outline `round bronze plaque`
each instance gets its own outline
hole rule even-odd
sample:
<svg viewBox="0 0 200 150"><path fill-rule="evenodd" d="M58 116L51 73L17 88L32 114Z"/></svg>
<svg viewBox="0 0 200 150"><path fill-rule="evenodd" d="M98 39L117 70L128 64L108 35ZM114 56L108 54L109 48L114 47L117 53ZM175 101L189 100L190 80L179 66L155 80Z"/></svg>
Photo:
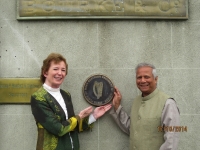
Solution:
<svg viewBox="0 0 200 150"><path fill-rule="evenodd" d="M100 74L96 74L98 75L93 75L88 78L85 82L83 86L83 95L87 102L95 106L99 106L107 104L111 101L114 95L114 86L110 79L104 75Z"/></svg>

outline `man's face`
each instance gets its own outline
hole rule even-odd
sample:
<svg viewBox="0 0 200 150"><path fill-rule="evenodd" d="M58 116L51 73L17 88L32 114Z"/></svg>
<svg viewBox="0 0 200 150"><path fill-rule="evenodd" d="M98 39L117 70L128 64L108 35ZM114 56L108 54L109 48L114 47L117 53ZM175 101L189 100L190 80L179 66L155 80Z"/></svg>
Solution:
<svg viewBox="0 0 200 150"><path fill-rule="evenodd" d="M139 88L142 93L143 97L148 95L152 93L156 88L157 84L157 76L155 79L152 73L152 69L153 70L151 67L145 66L143 67L138 68L137 72L136 73L136 83L138 88Z"/></svg>

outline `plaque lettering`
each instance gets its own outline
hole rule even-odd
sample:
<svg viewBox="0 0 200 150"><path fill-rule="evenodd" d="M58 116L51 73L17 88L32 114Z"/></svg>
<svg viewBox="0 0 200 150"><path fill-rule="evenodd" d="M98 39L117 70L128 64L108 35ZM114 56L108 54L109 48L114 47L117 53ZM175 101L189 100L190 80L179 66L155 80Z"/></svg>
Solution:
<svg viewBox="0 0 200 150"><path fill-rule="evenodd" d="M81 18L79 19L91 18L95 19L98 18L109 19L107 18L113 19L117 18L118 19L136 19L140 18L151 19L155 18L166 19L188 19L188 0L17 0L17 19L64 19Z"/></svg>
<svg viewBox="0 0 200 150"><path fill-rule="evenodd" d="M0 104L3 103L30 103L30 98L32 94L33 93L38 89L40 88L42 84L41 84L39 79L23 78L1 78L0 81Z"/></svg>

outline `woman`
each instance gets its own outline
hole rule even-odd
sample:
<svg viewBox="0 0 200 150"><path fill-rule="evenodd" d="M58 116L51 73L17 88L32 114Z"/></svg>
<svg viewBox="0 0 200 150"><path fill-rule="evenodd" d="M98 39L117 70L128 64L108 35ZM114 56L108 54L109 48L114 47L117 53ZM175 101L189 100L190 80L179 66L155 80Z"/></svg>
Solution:
<svg viewBox="0 0 200 150"><path fill-rule="evenodd" d="M70 93L61 89L60 90L60 86L63 82L67 74L68 66L66 60L62 55L55 53L51 53L43 62L43 67L42 65L40 79L43 85L39 90L32 94L31 99L31 106L33 115L35 119L38 130L38 135L37 146L36 150L79 150L79 145L78 132L85 130L92 129L92 123L95 121L111 108L111 104L106 105L104 106L98 107L93 111L92 105L89 107L83 110L77 115L74 114L73 104L72 103Z"/></svg>

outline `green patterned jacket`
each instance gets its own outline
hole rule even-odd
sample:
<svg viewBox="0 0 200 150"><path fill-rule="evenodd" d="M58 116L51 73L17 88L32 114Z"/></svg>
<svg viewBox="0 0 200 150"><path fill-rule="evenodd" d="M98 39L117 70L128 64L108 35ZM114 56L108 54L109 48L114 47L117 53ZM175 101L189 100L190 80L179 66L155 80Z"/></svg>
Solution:
<svg viewBox="0 0 200 150"><path fill-rule="evenodd" d="M92 125L88 125L87 123L88 121L88 117L81 119L77 116L75 116L73 106L71 99L70 93L62 90L60 90L62 96L65 102L67 108L68 116L69 119L67 121L64 111L54 97L49 93L42 87L39 90L32 94L31 99L31 107L33 115L35 119L38 130L38 137L36 150L72 150L72 144L71 139L72 139L73 143L74 150L80 150L78 135L79 132L85 130L92 128Z"/></svg>

